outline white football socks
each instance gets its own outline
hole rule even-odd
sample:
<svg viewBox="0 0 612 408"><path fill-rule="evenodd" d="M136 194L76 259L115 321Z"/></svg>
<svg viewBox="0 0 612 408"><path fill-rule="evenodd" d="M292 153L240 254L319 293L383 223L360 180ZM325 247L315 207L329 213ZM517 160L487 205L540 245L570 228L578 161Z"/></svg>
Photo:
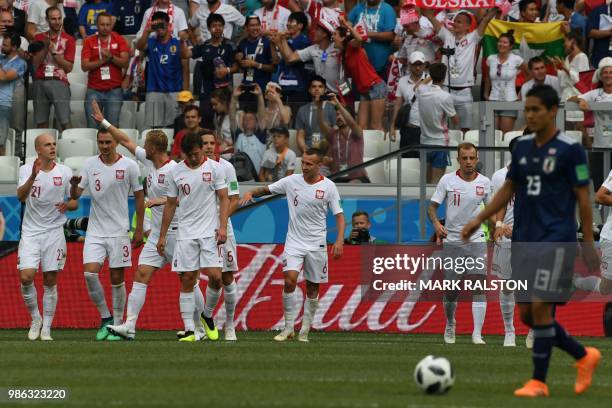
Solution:
<svg viewBox="0 0 612 408"><path fill-rule="evenodd" d="M194 300L194 292L180 292L180 296L179 301L181 317L182 317L184 323L185 331L195 331L194 316L195 303Z"/></svg>
<svg viewBox="0 0 612 408"><path fill-rule="evenodd" d="M113 315L114 325L119 325L123 322L123 318L126 302L126 292L125 283L121 282L120 284L112 285L112 293Z"/></svg>
<svg viewBox="0 0 612 408"><path fill-rule="evenodd" d="M200 318L200 314L204 311L205 305L204 295L203 294L198 280L194 288L194 311L193 316L194 320L194 324L197 330L204 331L204 327L202 323Z"/></svg>
<svg viewBox="0 0 612 408"><path fill-rule="evenodd" d="M499 297L500 307L504 323L505 333L514 333L515 331L513 323L515 304L515 297L513 292L508 294L507 294L500 290Z"/></svg>
<svg viewBox="0 0 612 408"><path fill-rule="evenodd" d="M138 282L134 282L130 293L128 297L127 310L126 324L133 330L135 330L137 320L140 312L144 304L146 296L147 288L147 284Z"/></svg>
<svg viewBox="0 0 612 408"><path fill-rule="evenodd" d="M43 324L42 329L47 332L50 330L56 309L58 296L57 295L57 285L52 286L44 286L43 305Z"/></svg>
<svg viewBox="0 0 612 408"><path fill-rule="evenodd" d="M217 289L211 288L209 284L206 289L206 294L205 305L203 313L208 318L212 318L215 307L216 308L221 292L221 288Z"/></svg>
<svg viewBox="0 0 612 408"><path fill-rule="evenodd" d="M237 286L234 280L232 283L228 285L224 286L224 299L226 315L225 328L234 328L234 317L236 305L237 297Z"/></svg>
<svg viewBox="0 0 612 408"><path fill-rule="evenodd" d="M282 295L282 299L284 312L285 322L285 331L293 331L294 329L296 314L297 310L294 299L295 291L287 294L283 289Z"/></svg>
<svg viewBox="0 0 612 408"><path fill-rule="evenodd" d="M27 308L31 316L32 320L40 319L41 317L38 307L37 298L37 292L33 282L29 285L25 286L21 284L21 293Z"/></svg>
<svg viewBox="0 0 612 408"><path fill-rule="evenodd" d="M600 293L600 288L601 278L596 276L592 276L582 277L574 276L574 285L578 288L586 291Z"/></svg>
<svg viewBox="0 0 612 408"><path fill-rule="evenodd" d="M318 305L318 298L309 298L307 297L304 303L304 312L302 320L302 325L300 331L301 334L306 334L310 331L311 325L315 315Z"/></svg>
<svg viewBox="0 0 612 408"><path fill-rule="evenodd" d="M110 318L111 316L110 312L107 306L105 298L104 290L100 282L98 274L89 272L84 272L87 287L90 298L98 310L102 319Z"/></svg>
<svg viewBox="0 0 612 408"><path fill-rule="evenodd" d="M454 326L455 324L455 315L456 307L457 305L456 300L452 301L448 300L445 296L443 302L445 315L447 320L447 325L450 326Z"/></svg>
<svg viewBox="0 0 612 408"><path fill-rule="evenodd" d="M482 333L482 328L484 324L486 312L487 304L485 295L473 295L472 306L472 313L473 317L474 327L472 335L475 337L480 337Z"/></svg>

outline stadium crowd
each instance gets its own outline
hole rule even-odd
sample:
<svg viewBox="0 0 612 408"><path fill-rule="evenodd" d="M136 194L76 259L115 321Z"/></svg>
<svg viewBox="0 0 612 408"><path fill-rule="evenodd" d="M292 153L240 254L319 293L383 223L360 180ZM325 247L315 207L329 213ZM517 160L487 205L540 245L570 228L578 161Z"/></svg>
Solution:
<svg viewBox="0 0 612 408"><path fill-rule="evenodd" d="M24 130L26 113L38 128L51 128L51 105L57 129L71 129L71 72L86 72L83 112L88 128L98 127L91 116L93 99L97 101L109 122L119 124L123 101L137 101L144 110L144 128L170 128L174 130L173 158L180 159L180 140L186 133L203 128L214 129L222 156L232 161L241 180L275 181L296 171L296 161L307 148L317 147L325 156L321 172L327 175L364 162L364 130L376 130L378 136L404 146L414 144L449 145L447 125L465 132L479 127L473 120L474 101L519 101L535 83L555 86L564 101L573 98L587 111L589 102L612 101L612 4L605 0L497 0L492 9L419 9L413 0L368 0L364 2L333 0L112 0L63 0L0 0L0 35L3 43L0 59L0 155L4 154L9 128ZM486 28L493 19L532 24L561 21L565 57L540 57L509 30L497 36L496 53L480 56ZM447 152L429 152L429 182L437 182L449 164ZM585 146L592 146L583 111L567 112L567 126L583 132ZM496 128L505 133L519 128L516 111L499 111L496 116ZM580 92L581 73L594 71L599 90ZM610 137L611 113L595 113L595 126L602 126L602 137ZM367 171L363 169L346 174L340 181L369 182ZM595 140L595 147L610 147L612 140ZM25 113L25 97L33 101L33 110ZM22 156L13 145L7 155ZM289 141L295 128L295 143Z"/></svg>

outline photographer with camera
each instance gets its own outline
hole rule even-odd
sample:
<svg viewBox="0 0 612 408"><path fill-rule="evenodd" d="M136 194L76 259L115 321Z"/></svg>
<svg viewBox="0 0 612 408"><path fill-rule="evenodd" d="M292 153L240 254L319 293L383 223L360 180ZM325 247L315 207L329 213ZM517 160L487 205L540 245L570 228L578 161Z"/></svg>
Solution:
<svg viewBox="0 0 612 408"><path fill-rule="evenodd" d="M352 214L352 228L348 238L345 238L345 244L353 245L368 244L385 244L386 242L378 239L370 234L371 224L369 218L369 214L365 211L357 211Z"/></svg>

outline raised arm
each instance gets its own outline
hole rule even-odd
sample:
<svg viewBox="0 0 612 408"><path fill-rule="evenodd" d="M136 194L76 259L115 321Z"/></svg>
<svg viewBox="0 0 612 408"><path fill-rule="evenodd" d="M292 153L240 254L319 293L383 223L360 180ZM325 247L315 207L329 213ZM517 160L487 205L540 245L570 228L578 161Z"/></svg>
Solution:
<svg viewBox="0 0 612 408"><path fill-rule="evenodd" d="M272 43L278 47L280 51L282 57L287 64L292 64L301 61L301 60L297 52L291 49L284 34L285 33L275 33L270 36Z"/></svg>
<svg viewBox="0 0 612 408"><path fill-rule="evenodd" d="M99 123L109 131L116 141L127 149L134 155L137 147L137 144L126 134L113 125L106 121L98 104L95 98L92 102L92 112L91 117L98 123Z"/></svg>
<svg viewBox="0 0 612 408"><path fill-rule="evenodd" d="M478 34L482 37L484 35L486 28L489 23L495 16L499 8L495 7L490 9L489 9L480 22L477 29Z"/></svg>
<svg viewBox="0 0 612 408"><path fill-rule="evenodd" d="M443 26L442 23L435 18L435 14L433 9L421 9L421 14L427 18L429 20L433 27L434 31L436 34L441 30Z"/></svg>
<svg viewBox="0 0 612 408"><path fill-rule="evenodd" d="M246 205L254 201L255 200L252 199L261 197L272 194L271 193L267 185L262 187L258 187L244 194L243 198L239 200L239 204L242 206Z"/></svg>

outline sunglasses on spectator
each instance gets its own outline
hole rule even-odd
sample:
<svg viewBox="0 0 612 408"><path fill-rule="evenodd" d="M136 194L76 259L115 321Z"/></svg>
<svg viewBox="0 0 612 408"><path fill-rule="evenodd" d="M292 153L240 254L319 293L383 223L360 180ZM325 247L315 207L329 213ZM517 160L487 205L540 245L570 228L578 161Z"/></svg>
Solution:
<svg viewBox="0 0 612 408"><path fill-rule="evenodd" d="M496 72L498 77L501 77L502 71L502 64L498 63L497 66L497 72Z"/></svg>

